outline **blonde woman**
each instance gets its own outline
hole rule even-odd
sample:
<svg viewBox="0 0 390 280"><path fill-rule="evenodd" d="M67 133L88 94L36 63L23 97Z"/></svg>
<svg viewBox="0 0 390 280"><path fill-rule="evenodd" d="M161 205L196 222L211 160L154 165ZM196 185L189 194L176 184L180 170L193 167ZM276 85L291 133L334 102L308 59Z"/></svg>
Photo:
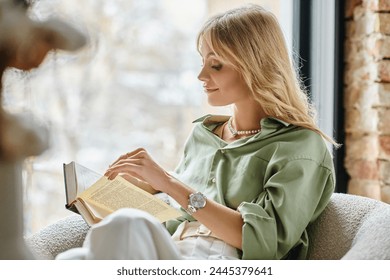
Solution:
<svg viewBox="0 0 390 280"><path fill-rule="evenodd" d="M317 218L326 206L334 189L335 182L332 159L324 140L337 144L316 126L313 112L301 87L290 59L281 29L274 15L258 6L248 5L213 17L207 21L199 34L197 42L203 65L198 77L203 84L209 104L216 106L232 106L232 116L206 116L197 120L185 146L183 159L173 174L168 173L153 160L146 150L141 148L121 156L106 172L106 176L113 178L119 174L135 177L158 192L166 192L181 206L184 214L181 218L167 222L164 227L144 213L130 209L118 211L93 228L89 233L84 248L61 256L65 258L205 259L305 259L310 242L306 230L307 226Z"/></svg>

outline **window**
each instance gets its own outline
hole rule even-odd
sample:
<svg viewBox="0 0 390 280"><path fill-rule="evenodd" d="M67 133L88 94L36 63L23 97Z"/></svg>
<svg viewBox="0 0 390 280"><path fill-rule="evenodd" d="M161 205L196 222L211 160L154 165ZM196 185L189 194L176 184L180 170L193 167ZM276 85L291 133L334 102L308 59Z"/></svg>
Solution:
<svg viewBox="0 0 390 280"><path fill-rule="evenodd" d="M298 56L296 56L296 62L300 65L301 75L311 99L317 110L319 127L328 135L334 137L338 143L343 144L344 140L343 92L343 63L344 17L344 1L298 0L294 0L294 29L293 27L294 38L299 38L294 42L294 48ZM343 145L339 149L333 150L337 184L336 191L345 193L348 177L344 165L345 149ZM334 148L329 145L330 150Z"/></svg>
<svg viewBox="0 0 390 280"><path fill-rule="evenodd" d="M207 113L229 113L228 108L210 108L205 101L201 84L196 78L202 62L195 45L197 32L202 24L210 15L246 3L257 3L272 11L279 17L291 50L292 14L291 0L235 1L209 0L174 0L154 1L118 0L114 1L100 0L36 0L31 10L31 17L42 20L54 15L63 18L86 33L89 38L88 47L76 53L55 52L50 54L39 68L28 73L8 69L4 79L4 102L7 109L16 112L32 112L37 122L41 122L49 128L51 147L39 157L26 159L24 181L26 187L25 212L26 232L31 233L60 218L70 214L64 207L65 197L63 181L62 164L73 160L102 174L109 164L121 154L141 146L146 148L157 161L168 170L173 169L179 161L183 145L191 129L193 120Z"/></svg>

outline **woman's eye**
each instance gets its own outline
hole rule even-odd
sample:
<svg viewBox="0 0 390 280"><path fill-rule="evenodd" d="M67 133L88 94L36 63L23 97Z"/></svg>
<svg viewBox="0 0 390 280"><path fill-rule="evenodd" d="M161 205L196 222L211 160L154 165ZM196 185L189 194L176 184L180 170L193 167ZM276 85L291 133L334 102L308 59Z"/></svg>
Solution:
<svg viewBox="0 0 390 280"><path fill-rule="evenodd" d="M218 71L222 69L222 64L215 64L217 65L213 65L210 67Z"/></svg>

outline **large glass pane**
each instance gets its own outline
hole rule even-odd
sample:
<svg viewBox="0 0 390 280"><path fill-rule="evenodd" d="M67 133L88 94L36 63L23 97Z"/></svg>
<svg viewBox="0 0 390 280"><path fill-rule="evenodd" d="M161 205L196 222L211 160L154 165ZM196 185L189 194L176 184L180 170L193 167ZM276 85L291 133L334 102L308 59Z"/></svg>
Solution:
<svg viewBox="0 0 390 280"><path fill-rule="evenodd" d="M142 1L130 0L36 0L31 11L31 17L41 19L56 16L66 19L89 35L89 46L74 54L58 52L50 54L40 68L28 73L8 69L4 81L4 102L7 109L16 112L32 112L38 122L44 122L50 129L51 147L42 156L26 159L24 179L26 187L26 229L29 234L62 217L71 214L64 208L65 200L62 164L74 160L102 174L109 164L121 154L141 146L147 149L158 162L168 170L173 169L179 161L185 140L192 127L193 120L207 113L229 113L228 108L210 108L206 103L201 85L197 78L201 62L195 43L197 32L201 25L210 15L247 3L257 3L274 12L280 19L288 41L291 47L291 0L250 1L194 0L146 0Z"/></svg>

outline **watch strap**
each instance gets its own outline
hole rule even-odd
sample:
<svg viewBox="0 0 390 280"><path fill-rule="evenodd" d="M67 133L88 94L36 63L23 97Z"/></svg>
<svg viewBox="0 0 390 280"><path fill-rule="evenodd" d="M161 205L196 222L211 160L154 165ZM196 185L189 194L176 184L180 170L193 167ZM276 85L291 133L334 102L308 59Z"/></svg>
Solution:
<svg viewBox="0 0 390 280"><path fill-rule="evenodd" d="M200 192L196 192L189 195L188 202L188 206L185 210L188 214L192 216L198 210L204 207L206 203L206 199L207 199L205 195ZM192 197L194 196L199 196L203 197L204 201L204 205L201 207L196 207L196 206L192 204Z"/></svg>
<svg viewBox="0 0 390 280"><path fill-rule="evenodd" d="M188 205L187 209L184 210L188 213L188 214L192 216L197 210L194 206L190 205Z"/></svg>

